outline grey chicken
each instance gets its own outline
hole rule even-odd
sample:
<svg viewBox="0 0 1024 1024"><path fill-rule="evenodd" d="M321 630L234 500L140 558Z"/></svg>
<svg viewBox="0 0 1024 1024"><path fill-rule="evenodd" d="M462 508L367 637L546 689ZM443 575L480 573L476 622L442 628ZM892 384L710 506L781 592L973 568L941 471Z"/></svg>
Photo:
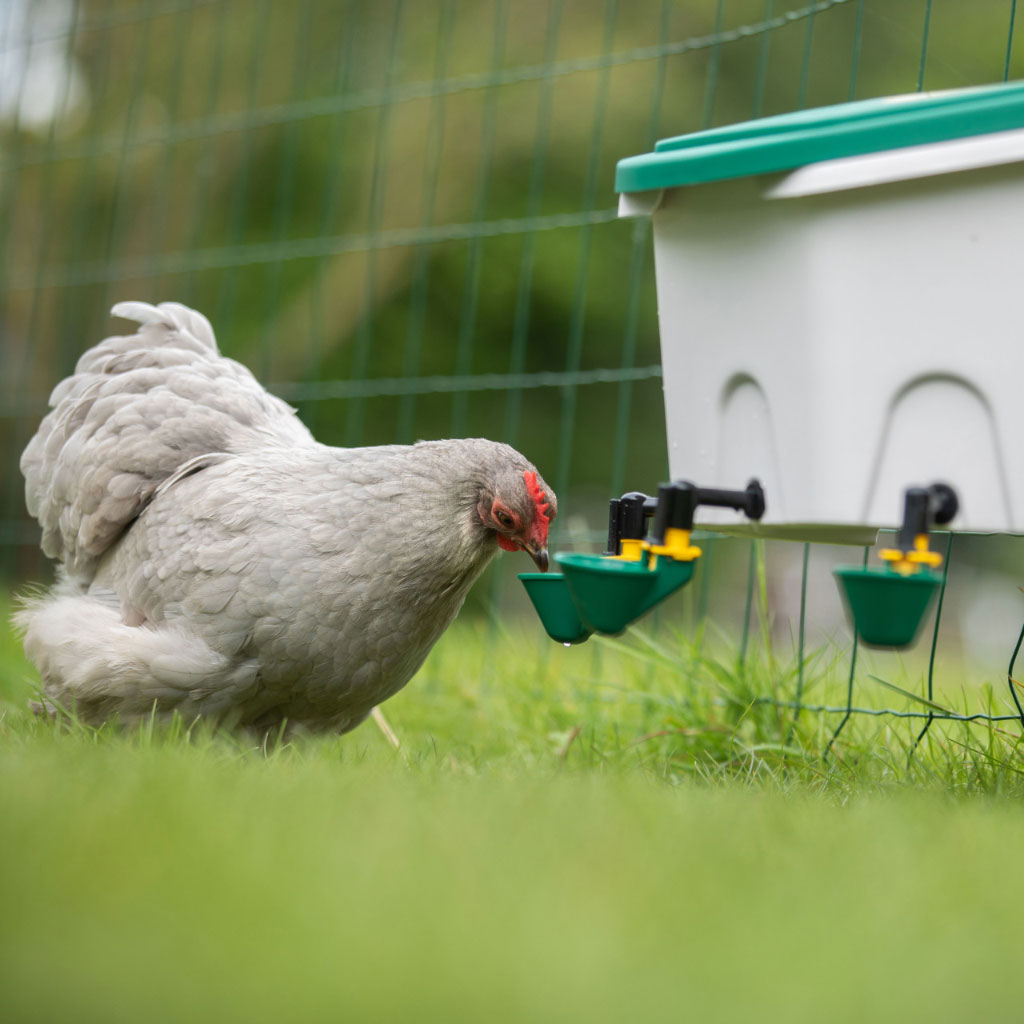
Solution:
<svg viewBox="0 0 1024 1024"><path fill-rule="evenodd" d="M412 445L340 449L319 444L286 404L266 392L244 366L220 355L208 320L183 305L128 302L114 306L113 314L140 323L137 334L107 339L81 356L74 374L54 389L49 412L21 458L29 510L43 526L42 549L63 564L56 587L31 600L15 615L28 655L40 671L46 701L74 709L87 722L179 712L185 717L208 716L259 729L274 729L282 723L346 732L407 683L457 613L471 585L499 549L524 550L546 571L548 530L557 501L533 465L511 447L482 439L427 441Z"/></svg>

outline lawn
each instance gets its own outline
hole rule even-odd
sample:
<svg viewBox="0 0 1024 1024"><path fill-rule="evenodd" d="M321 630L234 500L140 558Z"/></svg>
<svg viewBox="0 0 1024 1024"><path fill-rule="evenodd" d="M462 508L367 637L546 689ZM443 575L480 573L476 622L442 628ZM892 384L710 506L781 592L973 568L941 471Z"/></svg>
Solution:
<svg viewBox="0 0 1024 1024"><path fill-rule="evenodd" d="M797 672L784 656L758 649L744 668L664 632L568 650L542 641L525 625L508 633L465 621L451 629L410 687L385 707L402 749L395 751L372 722L343 738L300 738L265 749L245 739L178 725L121 732L39 722L21 710L29 674L10 635L0 634L0 830L0 1002L4 1021L268 1020L835 1020L1013 1018L1024 883L1013 867L1024 842L1023 792L1015 730L960 726L938 728L908 761L909 724L882 718L854 720L826 761L821 754L835 719L805 714L792 730L789 712L751 702L756 695L788 696ZM841 652L805 666L811 694L824 697L845 685Z"/></svg>

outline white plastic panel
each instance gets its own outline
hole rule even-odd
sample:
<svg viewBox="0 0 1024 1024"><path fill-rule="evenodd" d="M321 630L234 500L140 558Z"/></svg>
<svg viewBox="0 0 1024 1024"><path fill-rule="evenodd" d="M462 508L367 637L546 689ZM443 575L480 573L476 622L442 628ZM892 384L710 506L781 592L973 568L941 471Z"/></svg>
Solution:
<svg viewBox="0 0 1024 1024"><path fill-rule="evenodd" d="M1018 164L774 201L764 198L780 178L739 180L667 191L653 216L671 473L710 486L741 487L749 474L761 476L769 496L765 526L781 535L850 536L899 523L902 488L945 478L960 490L964 510L954 528L984 532L1024 532L1024 446L1013 441L1024 427L1019 396L1024 375L1024 319L1020 300L1024 271L1024 169Z"/></svg>

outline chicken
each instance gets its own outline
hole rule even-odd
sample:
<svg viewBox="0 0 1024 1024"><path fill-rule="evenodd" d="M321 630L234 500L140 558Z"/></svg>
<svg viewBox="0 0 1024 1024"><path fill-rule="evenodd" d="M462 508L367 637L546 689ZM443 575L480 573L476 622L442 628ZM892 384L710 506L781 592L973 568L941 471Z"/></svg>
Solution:
<svg viewBox="0 0 1024 1024"><path fill-rule="evenodd" d="M289 406L266 392L244 366L220 355L207 318L179 304L116 304L112 313L142 325L130 336L109 338L87 352L51 396L51 410L22 455L28 509L42 525L42 550L63 564L52 591L26 600L15 617L28 655L40 672L46 702L74 709L88 723L178 712L188 720L202 715L263 731L287 725L345 732L408 682L462 605L470 586L499 550L524 550L546 571L548 531L557 499L531 463L510 446L482 439L426 441L411 445L341 449L318 444Z"/></svg>

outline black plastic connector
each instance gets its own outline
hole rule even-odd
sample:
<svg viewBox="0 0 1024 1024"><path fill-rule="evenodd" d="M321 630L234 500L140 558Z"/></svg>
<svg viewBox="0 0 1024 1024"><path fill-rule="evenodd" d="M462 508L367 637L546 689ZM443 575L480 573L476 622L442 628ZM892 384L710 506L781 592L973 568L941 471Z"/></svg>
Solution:
<svg viewBox="0 0 1024 1024"><path fill-rule="evenodd" d="M656 511L648 540L651 544L661 546L664 542L668 528L692 530L696 508L698 487L687 481L679 481L659 486Z"/></svg>
<svg viewBox="0 0 1024 1024"><path fill-rule="evenodd" d="M935 483L927 487L909 487L905 492L903 522L897 537L897 547L903 551L912 551L915 546L915 538L928 532L933 525L944 525L952 521L959 509L958 496L952 487L943 483Z"/></svg>
<svg viewBox="0 0 1024 1024"><path fill-rule="evenodd" d="M954 489L948 484L938 482L932 484L929 488L930 505L933 522L937 525L946 525L956 516L959 510L959 501L958 496Z"/></svg>
<svg viewBox="0 0 1024 1024"><path fill-rule="evenodd" d="M657 500L641 492L629 492L617 499L611 499L609 506L608 549L605 553L609 555L620 555L622 551L622 539L643 539L646 532L646 518L654 514Z"/></svg>
<svg viewBox="0 0 1024 1024"><path fill-rule="evenodd" d="M604 555L614 557L621 554L621 499L614 498L609 501L607 548Z"/></svg>
<svg viewBox="0 0 1024 1024"><path fill-rule="evenodd" d="M645 534L647 512L647 505L650 500L647 495L640 492L629 492L621 497L621 539L642 539Z"/></svg>
<svg viewBox="0 0 1024 1024"><path fill-rule="evenodd" d="M699 487L688 481L677 481L659 488L658 506L649 540L655 546L663 545L666 531L669 527L692 531L698 506L708 506L732 508L742 512L750 519L758 520L763 516L765 509L764 491L759 481L752 479L743 491Z"/></svg>
<svg viewBox="0 0 1024 1024"><path fill-rule="evenodd" d="M621 555L622 539L644 539L646 518L654 517L648 541L655 545L662 546L668 527L692 531L697 508L702 505L733 508L744 513L750 520L759 520L765 512L765 497L763 488L758 480L752 479L744 490L738 491L700 487L686 480L660 485L657 498L638 492L629 492L609 502L608 547L606 555Z"/></svg>
<svg viewBox="0 0 1024 1024"><path fill-rule="evenodd" d="M697 488L697 505L733 508L744 513L748 519L757 521L763 517L766 507L763 487L757 479L751 479L743 491L735 491L710 488Z"/></svg>

